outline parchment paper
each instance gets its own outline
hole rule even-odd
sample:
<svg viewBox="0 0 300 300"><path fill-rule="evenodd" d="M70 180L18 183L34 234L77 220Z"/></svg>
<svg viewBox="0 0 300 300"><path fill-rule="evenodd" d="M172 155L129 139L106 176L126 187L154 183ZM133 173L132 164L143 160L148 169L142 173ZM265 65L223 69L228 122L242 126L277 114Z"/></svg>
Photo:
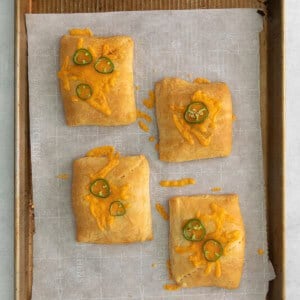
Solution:
<svg viewBox="0 0 300 300"><path fill-rule="evenodd" d="M30 123L33 187L36 222L36 233L34 237L34 272L33 299L93 300L98 299L207 299L264 299L272 273L268 263L260 117L259 92L259 33L262 28L262 20L255 10L245 9L219 10L131 12L60 15L27 15L30 107ZM168 257L168 223L159 216L155 209L157 200L167 207L167 201L171 196L211 193L210 189L216 186L222 187L221 193L238 192L247 235L246 258L242 281L239 289L232 291L215 288L184 289L174 292L165 291L162 286L169 281L165 264ZM131 35L135 41L135 59L134 63L135 83L141 88L135 93L138 108L151 114L155 120L150 125L151 133L142 132L136 123L125 127L66 127L56 74L59 69L59 39L71 27L90 27L96 35ZM127 245L93 245L76 243L74 219L71 208L71 168L73 160L84 155L92 147L111 144L123 155L146 154L151 168L150 186L154 236L154 241ZM227 81L232 93L234 113L238 116L234 126L233 150L230 157L172 164L159 161L153 144L147 140L151 134L157 136L157 128L153 111L145 108L142 102L156 82L166 76L175 76L189 80L196 77L206 77L213 81ZM197 180L197 185L178 188L161 188L158 182L163 179L177 179L190 176ZM69 180L62 180L55 177L61 173L69 173ZM258 248L266 250L264 255L257 255Z"/></svg>

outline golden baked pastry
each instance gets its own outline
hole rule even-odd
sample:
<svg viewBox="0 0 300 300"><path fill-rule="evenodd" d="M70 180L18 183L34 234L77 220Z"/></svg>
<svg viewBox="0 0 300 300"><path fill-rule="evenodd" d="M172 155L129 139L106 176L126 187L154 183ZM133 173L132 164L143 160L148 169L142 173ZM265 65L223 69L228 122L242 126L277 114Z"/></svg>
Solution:
<svg viewBox="0 0 300 300"><path fill-rule="evenodd" d="M75 160L73 166L72 196L73 210L75 215L77 232L77 242L108 244L115 243L123 243L140 242L152 239L152 223L149 190L149 166L147 160L143 155L122 157L110 145L93 149L87 153L86 157Z"/></svg>
<svg viewBox="0 0 300 300"><path fill-rule="evenodd" d="M186 196L172 198L169 202L170 214L170 258L171 270L173 278L179 286L184 287L215 286L230 289L234 289L238 287L240 283L244 261L245 241L245 231L238 201L238 196L234 194L226 194L222 195L208 195Z"/></svg>
<svg viewBox="0 0 300 300"><path fill-rule="evenodd" d="M73 126L84 125L102 125L106 126L125 125L135 122L136 118L136 109L134 96L133 75L133 50L134 44L132 39L127 36L103 37L95 37L89 29L71 29L68 34L62 37L60 43L60 64L61 68L58 74L64 106L65 114L67 125Z"/></svg>
<svg viewBox="0 0 300 300"><path fill-rule="evenodd" d="M165 78L156 84L155 89L156 113L159 131L159 156L160 160L172 162L179 162L192 160L225 156L230 155L232 144L232 107L230 91L225 83L209 83L197 79L192 83L176 78Z"/></svg>

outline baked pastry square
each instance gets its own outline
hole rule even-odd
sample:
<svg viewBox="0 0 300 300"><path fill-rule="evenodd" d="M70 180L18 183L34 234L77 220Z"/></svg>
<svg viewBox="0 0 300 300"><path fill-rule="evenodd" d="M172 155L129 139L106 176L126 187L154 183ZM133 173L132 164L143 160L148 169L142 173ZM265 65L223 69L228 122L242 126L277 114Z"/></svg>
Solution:
<svg viewBox="0 0 300 300"><path fill-rule="evenodd" d="M233 194L225 194L223 195L205 195L176 197L169 200L170 216L170 261L172 274L173 278L179 286L186 287L215 286L230 289L238 288L241 278L244 261L245 241L245 232L237 195Z"/></svg>
<svg viewBox="0 0 300 300"><path fill-rule="evenodd" d="M80 242L106 244L140 242L152 239L152 223L149 190L149 166L147 160L143 155L135 156L120 157L118 153L114 152L114 148L109 146L105 146L89 151L85 157L75 160L73 166L72 199L73 209L75 216L77 241Z"/></svg>
<svg viewBox="0 0 300 300"><path fill-rule="evenodd" d="M92 32L88 29L71 29L68 34L62 37L60 43L60 64L61 68L58 73L63 101L66 121L68 126L89 125L99 125L108 126L125 125L135 122L136 118L136 108L134 96L133 77L133 50L134 44L132 38L127 36L99 37L93 36Z"/></svg>
<svg viewBox="0 0 300 300"><path fill-rule="evenodd" d="M159 132L159 157L161 161L178 162L209 158L226 156L230 154L232 145L232 107L230 91L225 83L211 83L197 79L193 83L177 78L165 78L156 84L155 89L156 113Z"/></svg>

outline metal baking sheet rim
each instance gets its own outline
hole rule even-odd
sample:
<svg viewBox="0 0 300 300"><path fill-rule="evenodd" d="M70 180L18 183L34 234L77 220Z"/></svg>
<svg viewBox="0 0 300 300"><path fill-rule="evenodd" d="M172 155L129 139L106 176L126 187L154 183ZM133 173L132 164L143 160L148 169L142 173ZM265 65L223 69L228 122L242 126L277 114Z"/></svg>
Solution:
<svg viewBox="0 0 300 300"><path fill-rule="evenodd" d="M175 0L164 4L157 0L151 1L151 5L134 5L131 0L125 5L116 0L109 6L105 0L89 0L86 5L89 12L114 10L179 9L194 8L255 7L259 9L260 13L268 13L264 23L264 29L261 34L261 95L262 127L264 146L265 173L267 192L267 202L268 236L270 256L274 266L277 278L271 283L267 299L285 299L284 272L285 265L284 256L284 181L284 86L283 23L283 0L270 2L268 8L273 4L272 10L265 9L263 0L245 0L211 1L199 0L197 4L191 0L180 3ZM15 299L20 300L31 299L33 267L34 206L32 201L31 184L31 175L29 127L28 93L27 70L27 49L25 19L25 13L53 12L57 13L57 7L64 11L77 12L84 8L84 4L75 6L69 6L65 11L61 1L48 1L47 5L45 0L15 0L15 234L14 238L15 244ZM272 108L268 106L268 100L272 95L281 109L278 116L272 116ZM276 51L268 52L277 39L281 46ZM280 244L275 242L273 235L278 234L278 228L280 233ZM276 227L274 215L279 215L281 222ZM279 167L276 175L273 166L276 159L277 166L279 157ZM272 68L279 68L278 75L273 75ZM281 121L276 126L272 123L272 119ZM277 67L274 62L279 58L280 60ZM271 146L278 145L276 150ZM94 10L90 11L91 6ZM85 2L81 0L77 2Z"/></svg>

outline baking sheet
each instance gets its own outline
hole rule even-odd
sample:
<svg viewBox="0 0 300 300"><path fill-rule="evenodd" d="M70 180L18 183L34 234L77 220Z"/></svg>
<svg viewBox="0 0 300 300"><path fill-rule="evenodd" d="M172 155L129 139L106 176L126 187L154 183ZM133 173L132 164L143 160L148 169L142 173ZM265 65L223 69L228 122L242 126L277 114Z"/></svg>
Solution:
<svg viewBox="0 0 300 300"><path fill-rule="evenodd" d="M33 188L36 218L36 233L34 239L34 272L33 299L194 299L205 299L209 293L211 299L264 299L271 276L267 255L266 228L259 99L259 33L262 28L262 20L255 10L245 9L222 10L130 12L62 15L27 15L30 111ZM135 41L135 84L141 88L136 92L138 109L153 113L142 106L142 99L147 97L148 92L156 81L166 76L176 76L189 80L196 77L206 77L213 81L226 81L233 94L233 107L238 120L234 123L233 151L231 157L174 164L163 163L158 160L154 145L147 140L151 134L158 135L155 123L150 124L151 133L142 132L136 124L124 127L107 128L103 127L83 127L73 128L65 126L62 103L59 94L56 73L59 69L58 56L59 38L71 27L88 27L97 35L131 35ZM222 186L222 193L237 192L239 196L247 234L246 261L240 289L234 291L212 288L183 289L175 292L163 291L162 284L169 282L165 262L168 257L168 225L157 213L154 207L157 200L166 205L169 196L208 193L215 186ZM154 234L154 241L141 244L105 246L79 244L75 242L75 226L71 208L71 179L64 181L55 177L61 173L71 174L72 160L81 156L90 148L111 143L124 155L145 154L149 160L151 169L150 185ZM198 181L195 186L170 189L159 187L160 179L176 179L181 177L193 177ZM257 248L263 248L266 253L261 256L257 254ZM152 268L154 262L158 267Z"/></svg>

